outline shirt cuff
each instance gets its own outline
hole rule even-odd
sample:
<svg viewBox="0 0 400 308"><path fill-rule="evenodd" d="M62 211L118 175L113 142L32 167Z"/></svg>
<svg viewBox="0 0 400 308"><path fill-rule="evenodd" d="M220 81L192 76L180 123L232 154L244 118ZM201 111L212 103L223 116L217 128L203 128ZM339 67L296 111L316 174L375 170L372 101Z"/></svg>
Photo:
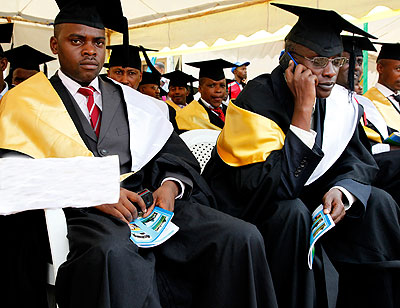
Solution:
<svg viewBox="0 0 400 308"><path fill-rule="evenodd" d="M172 177L166 177L161 183L161 185L165 182L169 180L172 181L176 182L180 188L179 193L176 197L175 199L181 199L183 197L185 189L185 184L184 186L183 182L176 178Z"/></svg>
<svg viewBox="0 0 400 308"><path fill-rule="evenodd" d="M300 128L293 125L290 125L290 130L306 145L311 149L313 148L315 141L316 136L317 134L314 130L306 131Z"/></svg>
<svg viewBox="0 0 400 308"><path fill-rule="evenodd" d="M344 205L345 210L347 211L357 199L356 198L353 194L352 194L346 189L340 186L335 186L330 189L331 190L335 188L341 191L345 197L346 199L347 200L342 200Z"/></svg>
<svg viewBox="0 0 400 308"><path fill-rule="evenodd" d="M377 154L390 151L390 145L388 144L378 143L372 146L372 154Z"/></svg>

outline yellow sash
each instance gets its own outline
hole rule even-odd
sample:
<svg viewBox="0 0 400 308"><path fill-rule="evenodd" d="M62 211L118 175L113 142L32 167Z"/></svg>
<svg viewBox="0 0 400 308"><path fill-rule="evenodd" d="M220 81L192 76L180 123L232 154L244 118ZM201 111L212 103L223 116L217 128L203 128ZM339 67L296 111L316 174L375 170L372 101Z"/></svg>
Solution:
<svg viewBox="0 0 400 308"><path fill-rule="evenodd" d="M173 108L177 111L181 110L181 108L173 102L168 100L164 101L170 106Z"/></svg>
<svg viewBox="0 0 400 308"><path fill-rule="evenodd" d="M381 114L386 122L388 127L395 129L400 132L400 114L395 108L389 100L389 99L384 96L377 88L373 87L367 91L364 96L370 99Z"/></svg>
<svg viewBox="0 0 400 308"><path fill-rule="evenodd" d="M38 73L9 91L4 96L0 103L0 148L21 152L34 158L64 158L80 156L93 156L84 143L79 134L62 101L46 77L43 73Z"/></svg>
<svg viewBox="0 0 400 308"><path fill-rule="evenodd" d="M368 127L363 125L363 128L369 140L370 140L374 141L378 143L382 143L382 139L380 135L375 131L372 129ZM360 122L363 124L363 121Z"/></svg>
<svg viewBox="0 0 400 308"><path fill-rule="evenodd" d="M178 111L175 119L180 130L206 129L222 130L219 127L211 123L208 115L204 107L200 103L194 100L189 104L183 108Z"/></svg>
<svg viewBox="0 0 400 308"><path fill-rule="evenodd" d="M226 164L237 167L259 162L265 161L271 152L275 150L281 150L284 144L285 135L279 126L273 121L265 117L241 108L237 106L231 101L227 109L225 124L223 129L217 141L217 150L220 157Z"/></svg>

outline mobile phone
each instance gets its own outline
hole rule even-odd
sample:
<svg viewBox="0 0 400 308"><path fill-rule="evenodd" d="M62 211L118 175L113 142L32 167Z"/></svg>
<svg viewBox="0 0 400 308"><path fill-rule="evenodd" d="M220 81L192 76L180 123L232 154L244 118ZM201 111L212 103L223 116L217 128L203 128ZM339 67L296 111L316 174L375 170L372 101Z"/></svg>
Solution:
<svg viewBox="0 0 400 308"><path fill-rule="evenodd" d="M154 201L152 192L151 191L147 189L143 189L137 193L143 200L146 206L146 208L148 208L152 205ZM142 212L142 209L137 205L139 204L133 203L136 208L137 208L138 212Z"/></svg>
<svg viewBox="0 0 400 308"><path fill-rule="evenodd" d="M282 67L284 71L288 68L290 60L292 60L294 64L293 73L295 69L295 68L298 64L289 52L285 50L282 50L279 60L279 63L281 67Z"/></svg>

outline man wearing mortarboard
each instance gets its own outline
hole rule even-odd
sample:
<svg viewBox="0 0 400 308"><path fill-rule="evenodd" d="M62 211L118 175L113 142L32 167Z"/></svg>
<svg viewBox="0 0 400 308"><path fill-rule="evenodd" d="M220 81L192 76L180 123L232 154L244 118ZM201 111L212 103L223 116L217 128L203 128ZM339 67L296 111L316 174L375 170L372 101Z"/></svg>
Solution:
<svg viewBox="0 0 400 308"><path fill-rule="evenodd" d="M235 64L236 66L231 69L232 72L234 76L234 80L227 85L228 89L228 94L231 100L232 99L236 99L239 94L243 89L246 84L247 76L247 66L250 65L250 62L236 62Z"/></svg>
<svg viewBox="0 0 400 308"><path fill-rule="evenodd" d="M23 45L9 50L4 53L10 64L10 72L12 83L13 85L17 85L36 74L40 71L39 65L44 64L44 66L48 62L56 59L50 56L35 49L27 45ZM47 66L45 66L44 72L47 76Z"/></svg>
<svg viewBox="0 0 400 308"><path fill-rule="evenodd" d="M197 161L183 142L174 132L171 124L157 106L145 96L131 88L99 75L105 61L105 27L125 34L128 29L127 19L123 15L120 1L59 1L60 11L55 19L54 35L50 40L51 51L58 56L60 68L50 80L40 72L6 93L0 105L0 146L2 155L15 155L34 158L119 155L121 173L125 178L121 185L119 202L84 209L64 208L67 221L70 252L65 263L58 269L56 284L56 298L59 308L95 307L100 308L119 308L176 306L183 307L277 307L262 237L254 226L208 207L214 202L212 194L198 173L200 169ZM5 248L0 257L11 256L8 263L0 263L11 270L2 272L0 277L3 281L2 306L7 307L47 307L33 301L26 302L25 289L31 288L43 293L46 259L32 258L42 247L33 246L32 239L38 237L35 221L29 221L27 229L23 222L13 225L8 224L3 236L15 243L13 249ZM145 217L151 213L155 205L174 212L173 222L181 229L157 248L139 248L130 239L131 233L128 224L139 215L134 203L144 212ZM29 273L37 270L41 279L33 287L31 280L20 280L21 274L14 274L16 269ZM137 192L145 188L153 191L154 203L147 209ZM19 254L21 247L30 247L25 255ZM129 45L124 35L124 47ZM241 268L232 271L239 264Z"/></svg>
<svg viewBox="0 0 400 308"><path fill-rule="evenodd" d="M371 100L386 122L386 124L390 130L389 133L393 131L400 131L400 43L380 43L382 46L377 59L377 69L379 76L377 84L366 92L364 96Z"/></svg>
<svg viewBox="0 0 400 308"><path fill-rule="evenodd" d="M386 143L385 139L392 133L397 131L388 127L384 119L372 101L365 97L355 93L355 88L362 75L363 50L376 51L372 43L368 38L359 36L343 36L342 37L344 51L341 53L347 59L346 64L341 67L339 71L336 84L333 91L348 91L349 95L349 99L353 99L364 107L364 115L361 121L365 132L370 142L372 154L379 167L379 171L373 184L375 186L383 189L390 193L397 203L400 204L400 161L398 158L400 154L396 150L400 149L400 147ZM326 101L328 105L333 98L334 101L334 95L331 94Z"/></svg>
<svg viewBox="0 0 400 308"><path fill-rule="evenodd" d="M168 97L172 100L168 100L165 102L177 111L187 106L191 102L186 100L190 95L193 96L193 82L198 81L193 76L185 73L179 70L175 70L175 71L162 75L169 80L168 93ZM190 86L187 84L190 83Z"/></svg>
<svg viewBox="0 0 400 308"><path fill-rule="evenodd" d="M168 82L168 97L171 99L164 102L168 105L169 113L169 118L174 127L175 130L178 134L182 132L177 127L176 119L175 121L177 111L180 112L180 110L188 105L193 99L193 82L198 80L196 78L179 70L174 71L163 75L163 76ZM189 101L187 100L192 99ZM187 84L190 83L190 85Z"/></svg>
<svg viewBox="0 0 400 308"><path fill-rule="evenodd" d="M143 46L135 46L129 45L127 49L123 44L121 45L115 45L107 46L106 48L111 50L111 54L109 60L109 62L104 64L104 67L108 68L107 75L108 77L132 88L137 90L142 79L142 62L140 56L140 51L144 55L146 62L151 63L145 51L150 51L151 49L144 48ZM153 102L168 116L168 111L164 103L157 98L152 98Z"/></svg>
<svg viewBox="0 0 400 308"><path fill-rule="evenodd" d="M399 208L389 194L371 185L378 170L375 161L365 145L367 141L359 122L364 111L355 101L348 101L348 92L336 93L336 100L328 104L325 99L331 94L339 69L347 60L340 55L343 50L340 34L342 30L365 36L373 37L343 19L337 12L282 4L272 4L297 15L299 19L285 38L285 49L278 67L269 74L263 74L248 83L235 102L231 102L228 107L225 125L203 174L217 198L219 209L257 225L263 235L267 249L267 257L271 270L279 307L395 307L399 305L398 285L400 262L400 243ZM325 214L330 214L336 226L323 235L316 245L311 270L308 261L312 223L311 213L321 204ZM339 293L337 277L335 271L339 272Z"/></svg>
<svg viewBox="0 0 400 308"><path fill-rule="evenodd" d="M7 68L8 64L8 60L5 55L2 47L0 44L0 100L9 89L9 84L4 80L4 76L3 73ZM7 23L5 24L1 24L0 27L0 43L10 43L12 36L14 23Z"/></svg>
<svg viewBox="0 0 400 308"><path fill-rule="evenodd" d="M109 62L104 65L108 69L107 76L123 84L131 87L137 90L137 89L142 78L142 64L139 52L140 52L141 48L142 47L129 45L128 50L128 55L126 58L125 51L125 45L111 45L106 48L111 50L111 54L109 60Z"/></svg>
<svg viewBox="0 0 400 308"><path fill-rule="evenodd" d="M198 90L201 95L199 101L193 101L187 106L177 113L176 120L179 129L183 131L195 129L208 129L221 130L224 125L225 119L226 107L223 103L224 98L226 95L226 81L223 69L226 68L234 67L234 64L222 59L215 59L206 61L187 63L186 64L193 67L200 68L199 77L199 85Z"/></svg>

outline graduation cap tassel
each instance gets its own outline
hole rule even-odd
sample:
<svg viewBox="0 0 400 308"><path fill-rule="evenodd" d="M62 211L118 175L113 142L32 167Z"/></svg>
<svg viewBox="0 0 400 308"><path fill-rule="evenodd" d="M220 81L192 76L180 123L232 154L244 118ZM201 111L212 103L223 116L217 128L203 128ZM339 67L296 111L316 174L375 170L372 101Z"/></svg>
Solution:
<svg viewBox="0 0 400 308"><path fill-rule="evenodd" d="M157 74L157 75L161 76L161 74L154 66L151 62L151 61L148 56L144 47L140 45L139 47L145 59L146 63L150 69L153 74Z"/></svg>
<svg viewBox="0 0 400 308"><path fill-rule="evenodd" d="M129 62L129 36L128 21L126 17L123 17L124 28L123 37L124 55L124 59L123 63L126 64L122 67L127 67Z"/></svg>
<svg viewBox="0 0 400 308"><path fill-rule="evenodd" d="M350 91L354 91L355 78L354 74L355 70L355 56L354 47L353 49L350 53L349 65L348 76L348 82Z"/></svg>

